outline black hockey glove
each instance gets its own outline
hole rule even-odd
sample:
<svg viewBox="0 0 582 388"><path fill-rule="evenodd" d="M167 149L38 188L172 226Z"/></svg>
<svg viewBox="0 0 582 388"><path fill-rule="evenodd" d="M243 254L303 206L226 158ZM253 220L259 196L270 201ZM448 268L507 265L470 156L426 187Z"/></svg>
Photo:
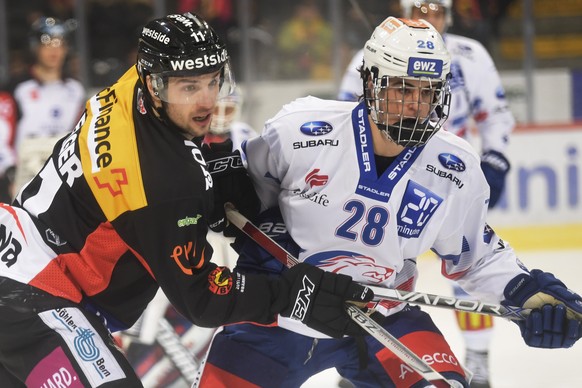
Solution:
<svg viewBox="0 0 582 388"><path fill-rule="evenodd" d="M239 151L232 151L232 141L229 139L221 143L204 144L202 147L202 153L207 163L207 168L213 179L214 208L209 220L209 228L216 232L222 232L226 236L235 236L239 234L238 229L233 225L228 225L224 209L224 204L230 202L235 206L239 212L249 218L255 217L259 210L260 204L252 183L243 165Z"/></svg>
<svg viewBox="0 0 582 388"><path fill-rule="evenodd" d="M345 306L346 301L365 302L371 301L374 295L370 289L353 281L350 276L328 272L306 263L299 263L283 273L280 279L278 296L273 306L273 313L298 320L310 327L333 338L339 338L345 335L360 335L365 334L364 330L356 323L351 320L346 311Z"/></svg>
<svg viewBox="0 0 582 388"><path fill-rule="evenodd" d="M490 187L490 195L489 208L494 208L500 198L504 188L506 175L510 169L510 163L502 153L495 151L486 151L481 158L481 168Z"/></svg>
<svg viewBox="0 0 582 388"><path fill-rule="evenodd" d="M582 298L577 294L569 290L562 282L555 278L553 274L534 269L530 274L521 274L512 279L505 288L504 293L505 299L502 304L534 309L526 320L515 321L520 328L522 336L526 344L533 347L546 348L570 348L582 335Z"/></svg>

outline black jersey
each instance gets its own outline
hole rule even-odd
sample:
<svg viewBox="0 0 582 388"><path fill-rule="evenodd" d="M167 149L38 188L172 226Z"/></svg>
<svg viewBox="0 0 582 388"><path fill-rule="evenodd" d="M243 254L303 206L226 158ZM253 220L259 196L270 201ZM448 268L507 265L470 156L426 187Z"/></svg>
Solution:
<svg viewBox="0 0 582 388"><path fill-rule="evenodd" d="M101 91L87 101L86 109L75 129L57 143L52 154L38 175L19 192L14 207L0 208L0 222L6 226L0 275L34 286L55 295L94 308L106 317L111 325L122 328L132 325L161 286L170 301L183 315L203 327L247 320L268 323L275 318L269 314L271 286L266 279L241 275L210 263L212 249L206 240L207 218L212 209L212 180L199 147L156 117L144 99L136 71L133 67L112 86ZM12 255L8 261L4 260L8 247Z"/></svg>

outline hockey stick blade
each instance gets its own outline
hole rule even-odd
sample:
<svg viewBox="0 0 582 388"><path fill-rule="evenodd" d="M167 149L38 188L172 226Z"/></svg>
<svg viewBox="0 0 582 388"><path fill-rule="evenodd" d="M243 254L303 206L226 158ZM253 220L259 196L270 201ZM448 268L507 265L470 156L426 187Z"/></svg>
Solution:
<svg viewBox="0 0 582 388"><path fill-rule="evenodd" d="M346 310L351 319L397 356L409 367L415 371L421 376L428 381L442 381L446 383L451 387L457 387L456 381L452 382L448 380L413 352L360 309L354 305L346 304ZM225 204L225 212L229 221L246 234L268 252L275 258L288 267L298 264L300 262L276 242L263 232L230 204Z"/></svg>
<svg viewBox="0 0 582 388"><path fill-rule="evenodd" d="M390 289L372 286L367 285L374 293L376 297L374 300L379 303L385 300L398 301L412 304L436 307L500 317L512 320L525 320L532 310L530 309L513 306L505 306L497 304L481 302L477 300L459 299L454 297L423 293L416 291L407 291L395 289Z"/></svg>

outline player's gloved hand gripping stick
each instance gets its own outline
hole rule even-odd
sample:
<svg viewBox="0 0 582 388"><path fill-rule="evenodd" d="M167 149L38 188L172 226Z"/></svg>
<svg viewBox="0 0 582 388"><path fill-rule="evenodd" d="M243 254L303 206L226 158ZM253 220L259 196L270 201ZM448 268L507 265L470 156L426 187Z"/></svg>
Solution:
<svg viewBox="0 0 582 388"><path fill-rule="evenodd" d="M452 387L457 387L461 385L457 382L448 380L403 344L395 337L387 331L359 308L351 304L346 304L346 310L351 319L390 350L397 356L407 365L428 381L443 381ZM299 264L298 260L258 228L230 204L226 204L225 209L226 215L228 220L252 239L260 245L274 257L289 268Z"/></svg>
<svg viewBox="0 0 582 388"><path fill-rule="evenodd" d="M534 268L529 274L521 274L512 279L505 288L504 293L505 299L502 303L522 306L531 308L532 312L525 320L516 322L520 328L522 336L526 344L533 347L546 348L568 348L574 345L582 336L582 298L568 288L552 274Z"/></svg>

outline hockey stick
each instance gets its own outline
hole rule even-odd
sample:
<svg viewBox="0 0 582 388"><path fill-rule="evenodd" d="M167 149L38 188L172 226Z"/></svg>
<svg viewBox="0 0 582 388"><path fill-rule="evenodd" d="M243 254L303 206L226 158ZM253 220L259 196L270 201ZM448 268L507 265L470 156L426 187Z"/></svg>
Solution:
<svg viewBox="0 0 582 388"><path fill-rule="evenodd" d="M395 289L390 289L372 286L367 285L374 293L376 297L381 299L375 301L381 302L384 300L396 301L420 305L450 309L461 311L494 316L505 318L512 320L522 320L527 318L531 311L531 309L512 306L505 306L497 304L481 302L476 300L460 299L454 297L431 294L414 291L407 291Z"/></svg>
<svg viewBox="0 0 582 388"><path fill-rule="evenodd" d="M137 338L138 342L147 345L151 345L155 342L161 347L169 363L175 367L186 382L193 383L196 377L200 364L195 355L182 341L182 339L174 329L172 325L164 316L166 310L169 304L168 300L160 290L149 304L147 309L140 317L134 326L124 332L130 338ZM147 377L147 374L142 377Z"/></svg>
<svg viewBox="0 0 582 388"><path fill-rule="evenodd" d="M532 310L530 309L513 306L503 306L498 304L486 303L478 301L424 293L415 291L408 291L384 288L367 285L374 293L376 297L374 300L379 303L383 301L394 301L457 310L501 317L513 320L524 320ZM233 214L233 218L243 217L241 220L233 220L228 217L230 213L237 212L232 208L227 208L227 216L232 223L252 238L279 260L283 257L285 258L284 264L289 267L297 263L297 260L266 235L243 216L239 213ZM272 246L272 250L278 250L277 255L267 248ZM245 223L250 224L247 227Z"/></svg>
<svg viewBox="0 0 582 388"><path fill-rule="evenodd" d="M182 342L180 337L169 322L163 317L158 323L158 330L156 338L156 342L163 348L164 352L171 362L178 370L187 383L191 384L195 381L200 364L196 357Z"/></svg>
<svg viewBox="0 0 582 388"><path fill-rule="evenodd" d="M455 383L448 380L408 348L360 309L354 305L346 304L346 309L351 319L355 322L397 356L409 367L418 373L420 376L428 381L444 381L451 387L456 387ZM229 221L251 238L287 267L291 267L299 263L297 259L258 228L243 215L236 210L231 204L226 204L225 209L226 215Z"/></svg>

